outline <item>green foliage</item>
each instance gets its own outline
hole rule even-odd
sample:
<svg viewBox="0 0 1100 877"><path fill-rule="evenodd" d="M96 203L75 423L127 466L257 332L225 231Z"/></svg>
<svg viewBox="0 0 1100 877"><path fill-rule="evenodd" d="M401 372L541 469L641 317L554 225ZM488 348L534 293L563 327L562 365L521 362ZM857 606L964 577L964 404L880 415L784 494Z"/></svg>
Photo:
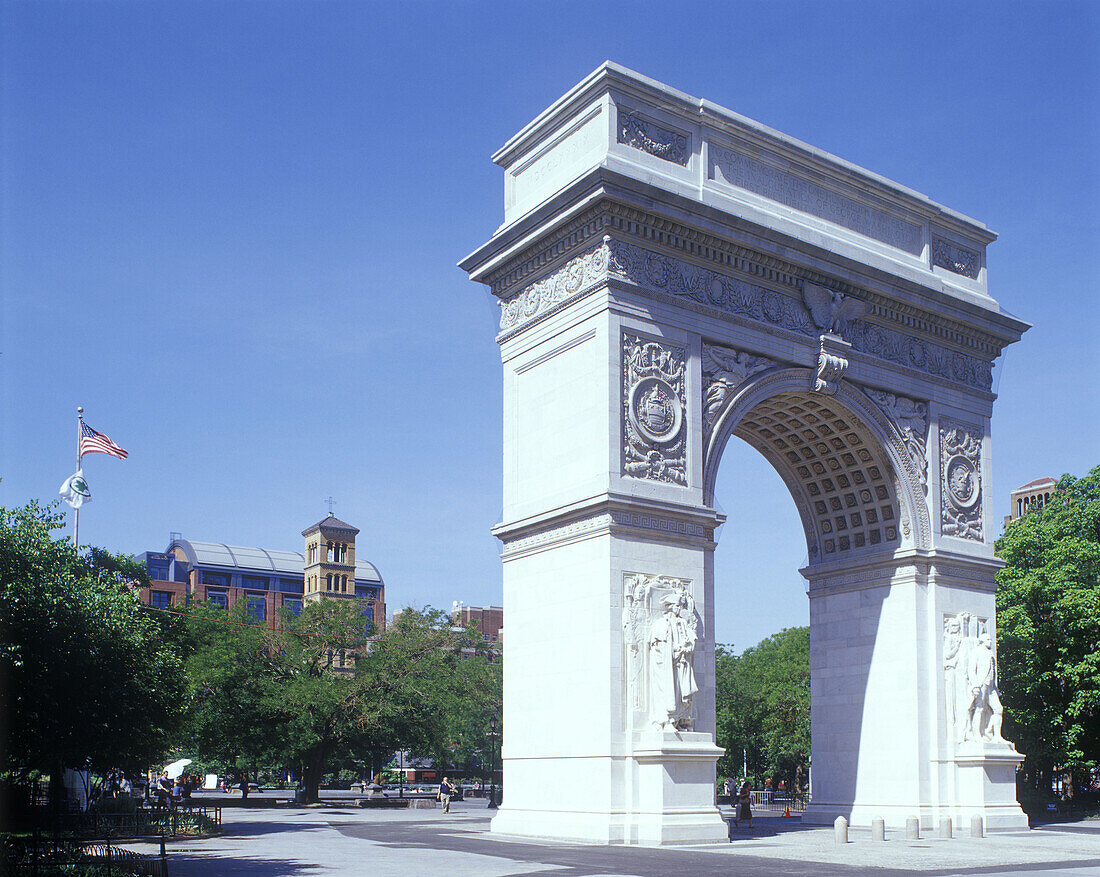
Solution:
<svg viewBox="0 0 1100 877"><path fill-rule="evenodd" d="M305 800L315 800L323 775L342 769L363 777L382 765L393 751L402 747L443 760L467 731L455 726L476 709L487 721L486 699L499 698L499 677L484 671L475 660L462 658L478 646L464 630L456 630L442 612L405 610L385 631L368 639L364 634L363 606L356 600L322 600L305 605L300 616L285 614L277 631L251 621L242 600L230 612L195 606L189 619L192 650L188 665L191 694L188 727L181 741L204 760L229 766L243 779L261 769L285 766L301 772Z"/></svg>
<svg viewBox="0 0 1100 877"><path fill-rule="evenodd" d="M789 788L801 790L806 780L806 765L810 751L810 685L809 628L800 627L786 629L738 655L720 645L716 651L716 695L718 744L727 750L717 766L719 774L738 778L743 772L743 753L747 751L749 775L759 781L766 777L785 780Z"/></svg>
<svg viewBox="0 0 1100 877"><path fill-rule="evenodd" d="M1004 708L1004 734L1026 754L1024 769L1028 783L1037 791L1049 790L1052 773L1064 771L1079 779L1100 764L1100 587L1100 465L1079 479L1064 474L1046 506L1036 507L1009 525L996 547L1006 565L997 575L997 626L1000 690Z"/></svg>
<svg viewBox="0 0 1100 877"><path fill-rule="evenodd" d="M0 509L0 707L5 722L2 769L18 775L34 769L56 773L62 767L87 768L100 775L119 767L135 771L162 757L178 721L183 687L182 665L175 623L142 607L133 586L148 581L143 568L132 559L92 549L87 557L80 557L66 540L51 535L63 525L54 508L31 503L18 509Z"/></svg>

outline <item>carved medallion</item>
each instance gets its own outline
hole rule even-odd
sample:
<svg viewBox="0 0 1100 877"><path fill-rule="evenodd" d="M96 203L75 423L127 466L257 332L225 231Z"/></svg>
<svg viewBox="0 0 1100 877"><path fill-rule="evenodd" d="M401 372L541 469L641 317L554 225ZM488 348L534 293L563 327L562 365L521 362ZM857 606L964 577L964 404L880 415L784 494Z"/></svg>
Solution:
<svg viewBox="0 0 1100 877"><path fill-rule="evenodd" d="M634 426L648 440L655 443L665 443L671 440L679 433L682 422L683 410L674 388L660 378L647 378L637 383L632 390L629 415Z"/></svg>
<svg viewBox="0 0 1100 877"><path fill-rule="evenodd" d="M941 471L941 527L944 534L983 542L981 490L981 452L982 432L980 428L944 420L940 425Z"/></svg>
<svg viewBox="0 0 1100 877"><path fill-rule="evenodd" d="M623 475L630 477L686 485L685 368L685 349L627 334L623 338L624 417L623 422Z"/></svg>

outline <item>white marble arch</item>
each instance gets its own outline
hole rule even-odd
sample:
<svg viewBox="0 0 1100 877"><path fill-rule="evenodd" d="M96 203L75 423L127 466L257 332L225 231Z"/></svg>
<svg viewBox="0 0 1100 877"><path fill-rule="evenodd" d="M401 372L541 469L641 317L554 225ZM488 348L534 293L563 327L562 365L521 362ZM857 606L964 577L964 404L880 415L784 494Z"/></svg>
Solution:
<svg viewBox="0 0 1100 877"><path fill-rule="evenodd" d="M505 223L460 265L499 298L504 395L502 550L505 617L503 803L492 823L493 834L643 844L722 842L727 832L715 806L714 551L723 516L714 507L714 482L729 437L746 439L778 469L799 510L807 541L811 635L812 801L804 819L866 825L879 816L894 828L915 816L927 830L948 818L960 829L978 814L990 829L1026 826L1013 786L1019 754L1001 737L995 666L993 512L985 488L991 478L992 361L1028 328L989 296L984 250L996 237L981 224L907 189L749 120L607 62L531 122L493 156L505 173Z"/></svg>

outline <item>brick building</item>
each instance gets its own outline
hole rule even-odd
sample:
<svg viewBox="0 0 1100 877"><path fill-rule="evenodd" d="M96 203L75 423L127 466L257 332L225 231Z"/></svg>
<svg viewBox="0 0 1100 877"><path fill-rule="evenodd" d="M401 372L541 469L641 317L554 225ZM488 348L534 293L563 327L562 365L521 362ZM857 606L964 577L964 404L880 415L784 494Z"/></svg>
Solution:
<svg viewBox="0 0 1100 877"><path fill-rule="evenodd" d="M384 583L375 565L355 557L355 528L331 515L303 531L306 553L237 546L222 543L187 540L175 533L164 552L144 552L137 560L144 562L152 580L150 587L141 589L142 603L164 609L200 601L228 608L245 599L254 618L275 629L281 608L300 613L304 601L325 596L366 600L368 612L376 630L384 629L386 616ZM307 590L306 572L311 576Z"/></svg>
<svg viewBox="0 0 1100 877"><path fill-rule="evenodd" d="M451 617L453 624L464 627L472 626L481 633L486 642L497 644L501 642L503 634L503 608L494 606L482 607L466 606L457 601L452 603Z"/></svg>
<svg viewBox="0 0 1100 877"><path fill-rule="evenodd" d="M1045 477L1030 482L1012 491L1010 495L1010 514L1003 519L1003 526L1007 527L1009 523L1021 517L1031 508L1036 505L1044 505L1049 502L1057 484L1056 479Z"/></svg>

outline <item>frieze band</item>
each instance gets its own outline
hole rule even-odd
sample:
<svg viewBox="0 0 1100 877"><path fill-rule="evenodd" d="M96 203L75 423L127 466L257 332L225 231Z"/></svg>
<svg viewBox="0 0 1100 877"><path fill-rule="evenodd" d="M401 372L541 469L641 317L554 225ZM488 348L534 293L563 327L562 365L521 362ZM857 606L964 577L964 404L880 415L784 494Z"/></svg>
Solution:
<svg viewBox="0 0 1100 877"><path fill-rule="evenodd" d="M729 314L780 327L807 337L817 337L820 331L806 304L791 296L604 236L602 243L502 303L501 330L509 333L581 296L611 277L676 297L683 297ZM992 384L991 363L858 318L846 322L844 338L859 352L944 379L988 391Z"/></svg>

